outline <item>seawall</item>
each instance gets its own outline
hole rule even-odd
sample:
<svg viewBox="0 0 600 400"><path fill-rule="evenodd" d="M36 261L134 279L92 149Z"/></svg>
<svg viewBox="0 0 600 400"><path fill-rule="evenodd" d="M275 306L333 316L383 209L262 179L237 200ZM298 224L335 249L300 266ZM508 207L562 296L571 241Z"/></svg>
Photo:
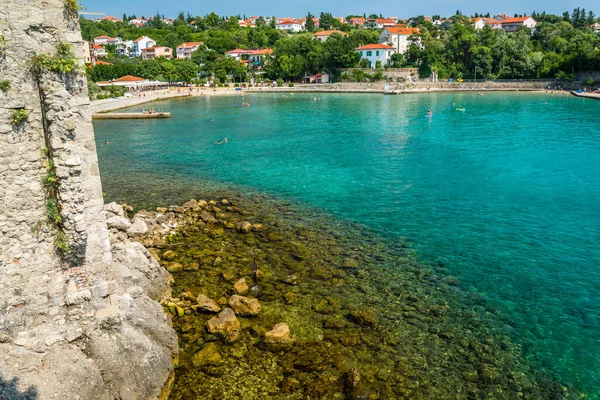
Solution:
<svg viewBox="0 0 600 400"><path fill-rule="evenodd" d="M72 47L79 61L83 54L83 44L77 21L77 12L69 9L62 0L39 2L3 0L0 8L0 182L0 322L0 398L67 399L153 399L158 397L172 371L172 360L178 353L177 338L157 300L169 295L168 275L141 245L127 240L111 244L106 219L114 210L104 207L85 75L80 61L76 70L71 72L59 71L44 65L34 73L33 60L36 55L58 56L58 48Z"/></svg>

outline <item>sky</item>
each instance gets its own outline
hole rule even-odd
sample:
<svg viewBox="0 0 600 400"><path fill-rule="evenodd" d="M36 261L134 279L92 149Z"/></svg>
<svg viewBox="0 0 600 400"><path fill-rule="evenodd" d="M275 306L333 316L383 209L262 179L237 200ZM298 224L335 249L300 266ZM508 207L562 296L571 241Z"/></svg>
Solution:
<svg viewBox="0 0 600 400"><path fill-rule="evenodd" d="M335 16L346 16L352 14L379 14L404 18L421 15L433 15L450 16L460 9L464 15L471 15L477 12L485 14L489 12L492 16L501 13L509 15L520 14L529 14L533 11L550 13L560 15L565 11L571 11L576 7L594 11L600 17L600 3L596 0L577 0L573 3L562 0L506 0L501 2L486 0L482 1L468 0L431 0L424 3L417 1L403 1L381 0L369 6L364 0L309 0L293 2L268 0L230 0L222 2L213 2L193 0L175 0L171 1L159 0L82 0L81 2L87 12L100 12L120 18L123 14L149 17L155 15L157 11L167 17L175 17L179 11L189 12L192 16L203 16L213 11L221 16L240 15L255 15L285 17L303 17L309 12L317 16L322 12L329 12Z"/></svg>

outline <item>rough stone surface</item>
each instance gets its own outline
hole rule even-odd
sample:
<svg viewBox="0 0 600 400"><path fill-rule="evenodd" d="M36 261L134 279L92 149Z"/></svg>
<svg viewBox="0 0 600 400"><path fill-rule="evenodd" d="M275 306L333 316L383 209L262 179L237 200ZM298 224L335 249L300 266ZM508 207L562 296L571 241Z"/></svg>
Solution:
<svg viewBox="0 0 600 400"><path fill-rule="evenodd" d="M241 278L241 279L237 281L234 285L234 291L239 294L242 295L246 294L249 290L249 286L246 282L245 278Z"/></svg>
<svg viewBox="0 0 600 400"><path fill-rule="evenodd" d="M251 299L241 296L237 295L233 295L229 301L229 306L232 308L236 315L245 316L251 316L258 315L261 310L261 306L258 300L253 298Z"/></svg>
<svg viewBox="0 0 600 400"><path fill-rule="evenodd" d="M290 343L295 340L292 336L288 325L284 323L280 323L275 325L271 331L266 332L265 337L265 342L270 343Z"/></svg>
<svg viewBox="0 0 600 400"><path fill-rule="evenodd" d="M215 301L204 295L200 294L197 299L198 306L194 309L201 312L210 312L214 313L218 312L222 309L221 308Z"/></svg>
<svg viewBox="0 0 600 400"><path fill-rule="evenodd" d="M126 218L123 208L115 203L104 206L85 75L43 72L36 81L27 65L34 53L56 55L59 43L72 43L78 56L82 56L84 43L81 39L76 15L67 11L63 0L30 1L2 0L0 7L0 31L6 43L0 59L0 80L11 80L9 91L0 91L0 264L0 378L7 382L18 382L16 398L54 399L157 399L172 370L172 359L178 353L177 338L157 300L170 294L169 275L140 244L114 241L111 248L107 218ZM46 174L47 157L51 158L56 168L59 186L58 196L65 237L71 252L62 258L53 246L57 230L46 224L45 199L42 180ZM24 108L28 114L28 120L15 127L9 121L14 108Z"/></svg>
<svg viewBox="0 0 600 400"><path fill-rule="evenodd" d="M227 341L232 342L240 338L241 332L241 322L237 319L233 310L229 308L225 308L219 315L212 318L206 322L207 329L210 333L217 334L225 338Z"/></svg>

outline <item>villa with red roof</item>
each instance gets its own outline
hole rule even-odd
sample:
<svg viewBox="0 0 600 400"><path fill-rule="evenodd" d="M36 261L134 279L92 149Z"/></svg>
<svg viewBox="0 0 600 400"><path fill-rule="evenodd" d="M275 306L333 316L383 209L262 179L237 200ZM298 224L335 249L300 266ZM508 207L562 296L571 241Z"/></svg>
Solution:
<svg viewBox="0 0 600 400"><path fill-rule="evenodd" d="M533 30L537 24L537 23L533 18L529 16L509 18L504 15L499 15L494 17L495 20L500 22L502 29L507 33L513 32L517 30L521 26L525 26Z"/></svg>
<svg viewBox="0 0 600 400"><path fill-rule="evenodd" d="M419 34L420 32L418 28L404 27L386 27L381 33L379 39L379 43L391 43L398 54L403 54L407 51L411 44L420 44L420 37L414 36Z"/></svg>
<svg viewBox="0 0 600 400"><path fill-rule="evenodd" d="M379 29L387 27L392 27L396 26L397 22L397 20L392 18L386 18L384 19L376 19L375 22L375 27Z"/></svg>
<svg viewBox="0 0 600 400"><path fill-rule="evenodd" d="M357 17L358 18L350 18L349 22L349 25L356 26L361 26L365 24L366 20L365 18L361 18Z"/></svg>
<svg viewBox="0 0 600 400"><path fill-rule="evenodd" d="M247 50L239 49L235 49L224 53L225 55L233 58L239 61L244 64L248 64L248 66L256 69L260 69L264 62L266 57L272 55L274 51L268 47L267 49Z"/></svg>
<svg viewBox="0 0 600 400"><path fill-rule="evenodd" d="M380 62L382 67L385 65L390 64L391 56L396 52L394 47L389 45L380 43L381 44L370 44L362 46L355 48L355 51L362 57L360 58L368 60L371 68L375 68L378 62Z"/></svg>
<svg viewBox="0 0 600 400"><path fill-rule="evenodd" d="M176 51L177 55L177 59L190 59L191 55L194 51L198 50L199 47L203 45L203 42L185 42L176 47Z"/></svg>
<svg viewBox="0 0 600 400"><path fill-rule="evenodd" d="M276 27L277 30L288 30L294 32L301 32L304 28L304 27L301 22L294 19L288 18L289 19L284 19L277 22Z"/></svg>
<svg viewBox="0 0 600 400"><path fill-rule="evenodd" d="M142 36L137 39L133 41L133 45L131 49L131 57L141 57L142 55L142 50L148 48L156 46L156 41L147 36Z"/></svg>
<svg viewBox="0 0 600 400"><path fill-rule="evenodd" d="M496 20L492 18L477 18L475 19L474 20L474 26L476 30L482 29L487 25L494 29L498 29L502 28L502 26L501 22Z"/></svg>
<svg viewBox="0 0 600 400"><path fill-rule="evenodd" d="M475 29L482 29L486 26L489 26L494 29L503 29L506 33L510 33L515 31L521 26L525 26L533 30L538 23L530 16L516 17L511 18L504 14L500 14L495 16L494 18L478 18L472 21L474 24Z"/></svg>
<svg viewBox="0 0 600 400"><path fill-rule="evenodd" d="M323 31L315 32L313 35L313 39L324 42L329 38L331 34L338 34L343 36L347 36L347 33L337 30L325 30L327 31Z"/></svg>

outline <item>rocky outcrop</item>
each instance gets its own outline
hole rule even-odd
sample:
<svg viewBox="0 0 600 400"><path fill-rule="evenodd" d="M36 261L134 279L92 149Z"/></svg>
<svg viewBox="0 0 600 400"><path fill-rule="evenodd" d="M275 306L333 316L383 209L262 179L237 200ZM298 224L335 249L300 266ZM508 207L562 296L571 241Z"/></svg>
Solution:
<svg viewBox="0 0 600 400"><path fill-rule="evenodd" d="M0 91L0 187L0 328L0 382L15 382L17 392L42 400L74 398L89 399L154 399L159 397L173 369L172 362L178 351L176 336L157 300L170 295L169 276L142 245L127 241L127 233L112 236L112 246L106 220L112 218L111 226L130 229L132 237L145 230L143 224L135 219L131 226L121 207L113 203L104 208L85 75L75 71L71 73L46 71L33 74L29 67L35 54L57 55L59 46L68 43L80 57L84 46L78 29L77 13L67 9L64 1L25 2L16 0L3 0L0 9L0 78L10 82L10 89ZM46 199L51 197L46 185L50 182L57 185L52 199L56 204L54 219L61 225L45 223L52 209ZM28 117L17 124L10 122L15 111ZM5 395L0 384L0 398Z"/></svg>

